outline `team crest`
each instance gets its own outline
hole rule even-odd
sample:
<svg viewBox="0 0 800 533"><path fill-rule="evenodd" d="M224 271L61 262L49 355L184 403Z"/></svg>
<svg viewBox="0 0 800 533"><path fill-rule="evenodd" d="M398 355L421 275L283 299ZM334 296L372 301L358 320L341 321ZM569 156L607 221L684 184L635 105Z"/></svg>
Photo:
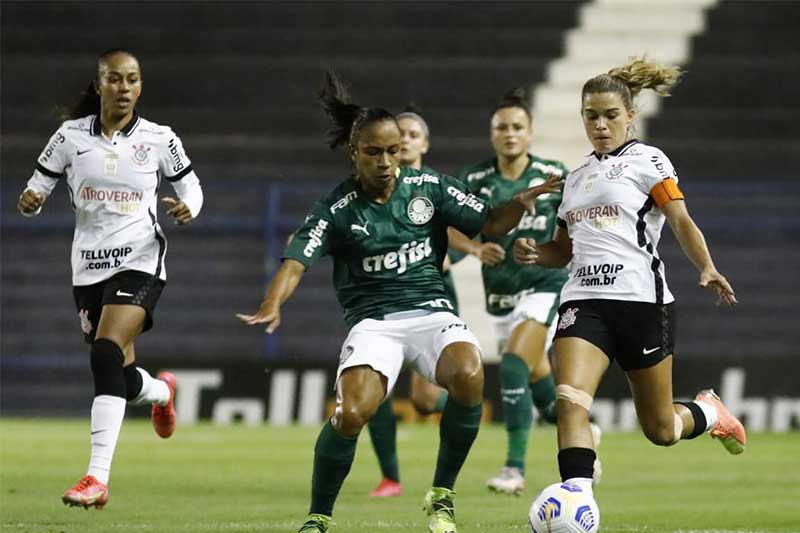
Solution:
<svg viewBox="0 0 800 533"><path fill-rule="evenodd" d="M430 221L434 213L434 206L430 199L426 197L419 196L412 199L408 204L407 211L409 218L414 224L421 225Z"/></svg>
<svg viewBox="0 0 800 533"><path fill-rule="evenodd" d="M627 165L623 163L616 163L612 165L611 169L607 172L606 177L609 180L615 180L622 176L624 169Z"/></svg>
<svg viewBox="0 0 800 533"><path fill-rule="evenodd" d="M83 309L79 311L80 326L83 333L87 335L91 334L93 328L91 322L89 318L89 310Z"/></svg>
<svg viewBox="0 0 800 533"><path fill-rule="evenodd" d="M558 326L558 330L562 330L566 329L576 323L576 315L579 310L578 308L569 308L564 311L560 318Z"/></svg>
<svg viewBox="0 0 800 533"><path fill-rule="evenodd" d="M340 359L339 364L342 365L346 362L348 358L352 355L354 351L354 347L351 345L347 345L342 351L340 355Z"/></svg>
<svg viewBox="0 0 800 533"><path fill-rule="evenodd" d="M149 154L150 148L145 146L144 143L140 145L133 145L134 153L132 158L134 163L141 166L146 164L149 159Z"/></svg>

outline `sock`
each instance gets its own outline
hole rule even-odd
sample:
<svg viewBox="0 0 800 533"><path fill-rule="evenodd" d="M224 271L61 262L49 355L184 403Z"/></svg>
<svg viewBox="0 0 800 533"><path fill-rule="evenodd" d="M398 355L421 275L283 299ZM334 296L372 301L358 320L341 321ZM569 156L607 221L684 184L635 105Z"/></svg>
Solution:
<svg viewBox="0 0 800 533"><path fill-rule="evenodd" d="M164 381L152 377L147 371L133 364L125 368L126 374L126 381L128 385L127 392L128 392L127 399L131 405L139 405L152 404L165 405L169 402L170 392L169 387ZM136 383L140 384L137 392ZM128 369L134 369L130 372Z"/></svg>
<svg viewBox="0 0 800 533"><path fill-rule="evenodd" d="M399 469L396 442L397 421L393 411L392 398L387 398L378 408L375 414L368 423L368 428L372 443L382 471L383 477L399 482Z"/></svg>
<svg viewBox="0 0 800 533"><path fill-rule="evenodd" d="M95 396L91 410L91 456L87 473L93 476L102 483L107 484L109 479L112 460L125 412L126 403L124 398L107 395Z"/></svg>
<svg viewBox="0 0 800 533"><path fill-rule="evenodd" d="M137 367L135 363L129 365L124 367L123 370L126 383L126 401L131 402L138 397L142 389L143 383L142 375L137 371Z"/></svg>
<svg viewBox="0 0 800 533"><path fill-rule="evenodd" d="M503 405L505 423L508 436L508 449L506 466L519 468L523 473L529 432L532 421L531 390L528 385L528 379L530 371L526 363L517 355L510 353L503 353L500 368L501 376L501 393Z"/></svg>
<svg viewBox="0 0 800 533"><path fill-rule="evenodd" d="M127 386L123 367L124 355L120 347L111 340L100 338L93 342L90 355L91 367L95 388L95 396L108 395L125 399Z"/></svg>
<svg viewBox="0 0 800 533"><path fill-rule="evenodd" d="M532 396L533 403L537 410L540 417L546 422L552 424L557 424L557 409L556 386L552 374L549 374L534 382L529 384Z"/></svg>
<svg viewBox="0 0 800 533"><path fill-rule="evenodd" d="M448 399L448 393L446 390L442 390L433 408L432 412L437 413L443 411Z"/></svg>
<svg viewBox="0 0 800 533"><path fill-rule="evenodd" d="M559 470L563 482L569 481L575 483L583 489L587 490L591 493L596 452L593 449L572 447L563 449L559 451L558 456Z"/></svg>
<svg viewBox="0 0 800 533"><path fill-rule="evenodd" d="M692 434L685 438L690 439L703 434L704 432L709 431L714 428L718 420L718 414L714 405L701 401L693 401L691 402L674 402L685 406L691 411L695 424L695 428Z"/></svg>
<svg viewBox="0 0 800 533"><path fill-rule="evenodd" d="M333 507L343 482L350 470L356 450L357 438L346 438L337 434L329 421L323 426L315 446L312 481L312 496L309 514L315 513L327 516L332 516Z"/></svg>
<svg viewBox="0 0 800 533"><path fill-rule="evenodd" d="M440 442L434 479L433 487L453 489L458 474L478 433L482 411L482 404L471 406L464 406L449 398L444 408L440 424Z"/></svg>

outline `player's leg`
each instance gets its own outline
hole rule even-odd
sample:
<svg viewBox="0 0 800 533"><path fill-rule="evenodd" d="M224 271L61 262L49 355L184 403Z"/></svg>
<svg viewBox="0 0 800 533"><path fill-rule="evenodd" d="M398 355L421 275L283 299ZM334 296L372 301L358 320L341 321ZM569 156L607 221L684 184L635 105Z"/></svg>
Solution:
<svg viewBox="0 0 800 533"><path fill-rule="evenodd" d="M546 423L553 424L557 424L557 404L555 382L549 358L547 355L552 345L553 336L555 332L556 321L554 319L551 326L548 330L543 355L540 359L538 365L532 368L529 378L529 386L531 390L532 402L537 411L540 419Z"/></svg>
<svg viewBox="0 0 800 533"><path fill-rule="evenodd" d="M332 417L323 427L315 444L312 480L312 494L309 516L299 531L304 532L326 531L333 511L334 504L343 483L350 470L355 454L358 435L363 427L375 413L387 392L387 378L369 366L361 365L343 369L337 383L336 406Z"/></svg>
<svg viewBox="0 0 800 533"><path fill-rule="evenodd" d="M129 405L152 405L151 414L151 420L157 434L163 438L169 438L174 431L176 420L176 413L174 407L174 401L176 382L175 376L170 372L160 372L155 379L143 368L136 364L136 359L134 341L132 341L122 350L125 356L124 371L126 386L126 398Z"/></svg>
<svg viewBox="0 0 800 533"><path fill-rule="evenodd" d="M141 332L145 322L145 309L135 305L103 305L90 356L95 391L91 411L91 455L87 475L71 489L65 493L62 499L65 504L87 506L104 507L108 497L107 486L114 452L125 411L127 390L123 366L125 358L122 347L128 345Z"/></svg>
<svg viewBox="0 0 800 533"><path fill-rule="evenodd" d="M370 493L370 497L387 497L400 496L402 492L399 475L399 465L397 453L396 433L397 429L397 420L393 411L392 397L390 396L380 404L375 414L369 421L368 428L371 441L380 466L383 478L379 485Z"/></svg>
<svg viewBox="0 0 800 533"><path fill-rule="evenodd" d="M445 405L448 397L447 390L429 382L416 372L412 372L410 384L410 399L416 410L421 414L426 415L443 411Z"/></svg>

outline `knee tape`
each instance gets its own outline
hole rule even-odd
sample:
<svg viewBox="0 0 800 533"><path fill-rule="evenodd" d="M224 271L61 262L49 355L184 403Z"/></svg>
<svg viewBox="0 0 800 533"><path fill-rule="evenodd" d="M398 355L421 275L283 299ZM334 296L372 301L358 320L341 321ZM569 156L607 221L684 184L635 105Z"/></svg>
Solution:
<svg viewBox="0 0 800 533"><path fill-rule="evenodd" d="M556 387L557 399L565 400L584 408L588 411L590 411L593 400L592 396L587 393L586 392L565 384L561 384Z"/></svg>
<svg viewBox="0 0 800 533"><path fill-rule="evenodd" d="M680 416L676 413L674 413L674 435L673 439L669 445L673 445L677 443L681 438L684 425Z"/></svg>

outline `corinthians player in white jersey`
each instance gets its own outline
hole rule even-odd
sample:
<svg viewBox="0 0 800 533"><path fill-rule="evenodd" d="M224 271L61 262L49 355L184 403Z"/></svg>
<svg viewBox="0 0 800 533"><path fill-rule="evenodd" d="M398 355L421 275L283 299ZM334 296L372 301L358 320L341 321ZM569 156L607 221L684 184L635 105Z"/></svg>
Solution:
<svg viewBox="0 0 800 533"><path fill-rule="evenodd" d="M735 293L726 279L716 270L702 234L689 215L672 164L662 151L629 138L631 122L635 114L634 99L641 89L650 88L665 97L681 75L680 70L636 58L624 66L587 80L582 89L581 112L586 134L595 149L584 164L568 175L558 216L559 226L551 242L539 245L529 238L515 241L515 258L519 263L561 268L571 262L569 278L562 290L559 321L554 344L557 370L559 469L563 481L571 480L590 491L595 457L588 417L593 398L601 379L611 362L616 359L627 375L641 427L648 440L663 447L710 432L731 454L743 453L747 437L741 423L731 415L711 389L700 392L693 402L674 402L672 394L672 365L674 342L673 296L667 287L663 264L656 250L663 222L667 221L686 255L700 272L699 285L717 291L720 303L735 305Z"/></svg>
<svg viewBox="0 0 800 533"><path fill-rule="evenodd" d="M98 57L96 77L64 123L52 137L37 161L35 170L18 202L18 209L25 216L37 215L54 187L62 180L68 188L76 220L72 252L73 291L85 340L91 344L91 367L96 391L91 410L91 454L87 474L62 497L64 504L102 509L108 499L108 480L113 456L127 402L135 405L152 404L151 418L156 431L163 439L171 436L175 426L174 394L175 376L164 371L155 378L135 364L134 339L152 326L154 310L166 279L164 261L167 241L156 219L157 193L162 177L171 183L179 199L163 198L177 224L185 224L197 216L204 200L198 179L177 135L170 128L143 119L134 110L142 89L139 61L126 50L111 50Z"/></svg>

